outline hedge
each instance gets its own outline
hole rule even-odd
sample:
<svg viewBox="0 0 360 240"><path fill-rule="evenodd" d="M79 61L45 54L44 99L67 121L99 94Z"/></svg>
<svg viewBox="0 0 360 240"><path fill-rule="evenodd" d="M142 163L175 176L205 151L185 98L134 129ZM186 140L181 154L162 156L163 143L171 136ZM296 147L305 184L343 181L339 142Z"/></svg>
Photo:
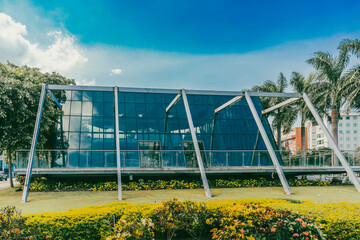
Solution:
<svg viewBox="0 0 360 240"><path fill-rule="evenodd" d="M21 231L21 233L38 237L33 239L41 239L47 237L51 239L136 239L137 233L139 238L144 239L151 238L155 235L156 240L176 235L179 239L183 238L194 239L200 236L204 239L263 239L284 239L284 233L287 239L321 239L320 227L327 239L360 239L360 203L316 204L310 201L277 200L273 199L243 199L241 200L231 200L200 202L188 201L181 203L174 199L161 204L110 203L105 205L73 209L59 213L47 213L24 215L25 225Z"/></svg>
<svg viewBox="0 0 360 240"><path fill-rule="evenodd" d="M79 182L63 181L65 182L47 180L43 178L37 178L32 181L30 185L30 191L36 192L47 191L72 191L76 190L91 191L116 191L118 187L116 182L101 182L97 183L85 182ZM177 189L197 189L203 187L201 180L146 180L140 179L137 181L122 183L122 190L126 191L141 190ZM229 188L252 187L265 187L282 186L280 181L276 179L267 179L261 177L257 179L221 179L209 180L209 186L213 188ZM338 181L331 182L323 181L289 179L288 182L290 186L320 186L339 185Z"/></svg>

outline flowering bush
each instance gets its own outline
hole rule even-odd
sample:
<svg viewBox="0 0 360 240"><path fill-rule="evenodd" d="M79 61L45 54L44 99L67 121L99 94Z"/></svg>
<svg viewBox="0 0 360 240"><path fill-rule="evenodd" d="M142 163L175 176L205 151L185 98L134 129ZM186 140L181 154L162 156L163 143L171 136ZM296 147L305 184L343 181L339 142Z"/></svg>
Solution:
<svg viewBox="0 0 360 240"><path fill-rule="evenodd" d="M24 224L24 220L21 215L16 209L15 207L10 206L0 209L0 239L4 240L7 239L21 239L22 235L21 231L23 230Z"/></svg>
<svg viewBox="0 0 360 240"><path fill-rule="evenodd" d="M186 233L191 236L192 239L200 239L205 233L207 227L205 223L207 218L211 215L204 203L202 203L191 201L187 201L179 202L176 198L168 201L163 201L161 205L154 211L153 216L156 229L160 234L166 233L166 239L172 239L176 234L178 232L182 230Z"/></svg>
<svg viewBox="0 0 360 240"><path fill-rule="evenodd" d="M207 219L207 224L218 226L211 230L213 239L280 239L322 239L321 232L313 221L308 217L293 213L289 211L281 210L275 210L269 207L263 207L246 203L243 203L224 208L218 209L220 210L214 217Z"/></svg>
<svg viewBox="0 0 360 240"><path fill-rule="evenodd" d="M98 191L116 191L118 187L116 182L101 182L97 183L75 182L68 181L60 182L49 181L44 178L35 178L30 185L30 191L71 191L75 190ZM122 190L126 191L141 190L177 189L197 189L203 187L201 180L146 180L140 179L136 181L126 183L122 183ZM253 187L264 187L281 186L281 182L277 179L267 179L261 177L257 179L221 179L209 180L209 186L215 188L230 188ZM291 186L321 186L338 185L338 182L332 182L308 180L289 179L288 183Z"/></svg>
<svg viewBox="0 0 360 240"><path fill-rule="evenodd" d="M150 218L143 218L141 212L135 212L128 215L124 215L115 225L113 230L113 234L106 238L107 240L120 239L149 240L154 239L155 234L154 231L154 224Z"/></svg>

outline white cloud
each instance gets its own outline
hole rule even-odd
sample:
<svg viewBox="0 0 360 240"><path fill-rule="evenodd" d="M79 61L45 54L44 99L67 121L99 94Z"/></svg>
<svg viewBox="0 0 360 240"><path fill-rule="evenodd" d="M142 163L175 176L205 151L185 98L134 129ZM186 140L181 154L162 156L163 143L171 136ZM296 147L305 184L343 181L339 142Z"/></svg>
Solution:
<svg viewBox="0 0 360 240"><path fill-rule="evenodd" d="M115 74L120 75L124 73L124 71L122 69L116 68L117 69L113 69L111 70L112 74Z"/></svg>
<svg viewBox="0 0 360 240"><path fill-rule="evenodd" d="M21 65L25 64L32 67L37 67L44 72L50 72L54 71L62 73L65 73L82 64L89 60L83 55L83 51L75 43L75 37L65 34L60 31L55 31L47 33L50 43L48 47L40 47L38 43L31 43L26 37L27 33L26 26L13 20L9 15L0 12L0 59L2 62L9 61Z"/></svg>
<svg viewBox="0 0 360 240"><path fill-rule="evenodd" d="M77 85L89 86L93 86L96 85L96 81L94 78L90 80L87 79L75 80Z"/></svg>

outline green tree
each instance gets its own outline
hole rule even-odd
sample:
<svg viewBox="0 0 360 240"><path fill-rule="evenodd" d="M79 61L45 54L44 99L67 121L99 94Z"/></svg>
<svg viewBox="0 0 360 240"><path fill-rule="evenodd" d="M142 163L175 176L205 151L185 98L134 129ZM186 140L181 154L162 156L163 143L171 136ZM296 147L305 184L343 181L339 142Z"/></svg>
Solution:
<svg viewBox="0 0 360 240"><path fill-rule="evenodd" d="M75 84L74 80L70 80L56 73L41 73L37 68L30 68L26 66L20 67L10 63L6 64L0 64L0 149L5 149L7 156L7 161L9 168L10 184L13 188L12 175L12 157L17 149L29 149L31 145L38 105L40 97L41 87L41 83L52 84ZM44 110L41 123L41 127L39 132L38 145L39 148L51 148L53 147L56 124L62 113L48 94L44 106ZM56 96L59 100L63 95L59 91Z"/></svg>
<svg viewBox="0 0 360 240"><path fill-rule="evenodd" d="M281 150L281 135L282 128L284 133L288 133L294 123L295 123L297 114L296 115L295 109L291 106L286 106L278 109L278 110L270 112L269 115L273 117L272 125L273 129L277 132L277 139L278 149ZM281 72L276 83L272 81L268 80L264 84L260 86L256 86L251 89L251 91L262 92L267 92L284 93L288 85L287 79L285 77ZM277 98L271 97L261 97L262 104L265 109L280 103L287 99L282 97Z"/></svg>
<svg viewBox="0 0 360 240"><path fill-rule="evenodd" d="M326 52L315 52L313 57L305 61L316 69L317 73L316 81L312 85L309 94L315 104L322 110L330 110L331 112L332 135L337 145L338 142L338 124L339 110L345 103L346 93L343 86L347 79L346 69L349 63L350 55L347 51L340 50L338 56L334 56Z"/></svg>
<svg viewBox="0 0 360 240"><path fill-rule="evenodd" d="M351 107L354 107L358 109L360 109L360 63L359 65L352 67L348 73L346 74L344 86L344 90L345 94L347 97L348 105L347 110L348 112ZM344 52L348 52L348 53L352 54L358 58L360 58L360 40L358 39L353 40L345 39L339 44L339 49Z"/></svg>
<svg viewBox="0 0 360 240"><path fill-rule="evenodd" d="M314 73L309 74L309 75L306 79L303 75L298 72L293 72L290 79L290 84L293 88L294 91L301 94L310 90L312 83L316 76ZM303 159L305 158L306 145L305 124L306 120L313 117L312 116L310 110L309 110L304 101L297 101L296 104L296 108L301 121L301 151Z"/></svg>

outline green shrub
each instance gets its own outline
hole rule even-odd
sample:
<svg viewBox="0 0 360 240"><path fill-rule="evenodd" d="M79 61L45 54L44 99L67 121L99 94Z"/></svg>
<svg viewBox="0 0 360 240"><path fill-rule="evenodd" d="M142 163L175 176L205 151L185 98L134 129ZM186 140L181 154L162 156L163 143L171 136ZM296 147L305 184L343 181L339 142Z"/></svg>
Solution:
<svg viewBox="0 0 360 240"><path fill-rule="evenodd" d="M123 233L130 233L132 237L127 239L135 239L137 235L145 239L155 233L156 239L166 238L167 236L174 236L178 239L229 239L297 239L316 238L321 239L321 233L317 227L321 225L327 239L360 239L360 203L316 204L310 201L301 202L284 199L249 199L200 202L186 201L180 202L175 199L159 204L146 204L116 203L70 210L58 213L45 213L21 216L13 207L5 211L1 209L1 232L9 235L1 235L1 239L83 239L96 240L109 238L114 239L123 237ZM13 219L13 221L5 223L4 219ZM121 223L121 220L126 220L126 224ZM306 223L306 229L302 224Z"/></svg>
<svg viewBox="0 0 360 240"><path fill-rule="evenodd" d="M41 191L72 191L76 190L95 191L116 191L118 187L116 182L105 182L93 183L64 181L64 182L46 180L45 178L34 178L30 185L30 191L38 192ZM126 191L143 190L175 189L197 189L203 187L201 180L147 180L139 179L138 181L122 183L122 190ZM264 187L281 186L281 182L279 180L262 178L256 179L221 179L209 180L209 186L213 188L230 188L253 187ZM339 183L335 181L331 182L308 180L303 180L291 179L288 181L290 186L321 186L338 185Z"/></svg>

